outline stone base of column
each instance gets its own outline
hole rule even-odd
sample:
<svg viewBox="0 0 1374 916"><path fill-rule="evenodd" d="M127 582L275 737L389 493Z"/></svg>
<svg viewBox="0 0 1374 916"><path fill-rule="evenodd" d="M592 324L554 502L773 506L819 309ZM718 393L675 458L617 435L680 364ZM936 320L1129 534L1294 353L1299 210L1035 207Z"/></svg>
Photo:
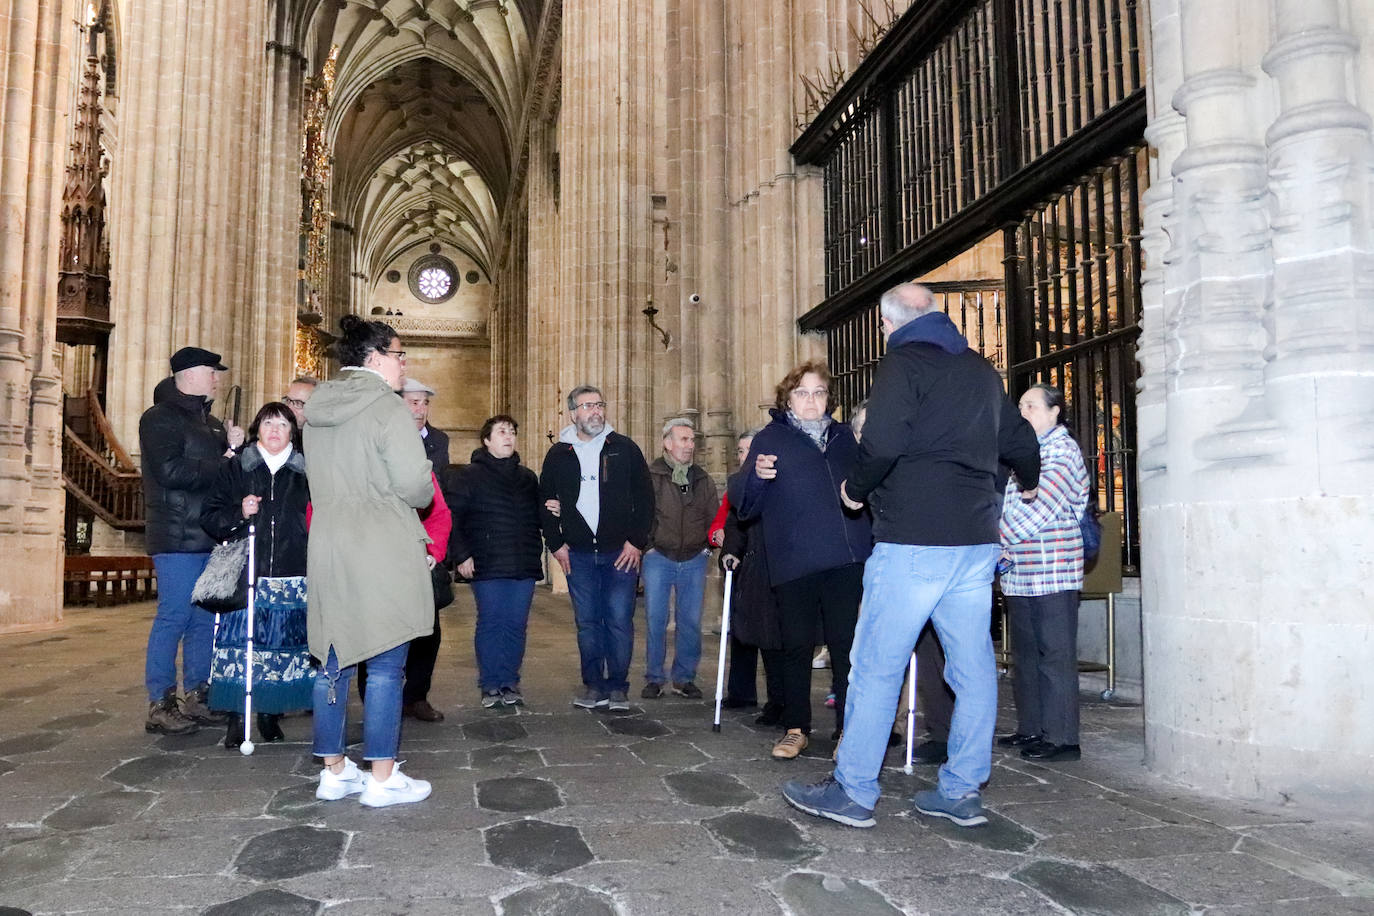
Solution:
<svg viewBox="0 0 1374 916"><path fill-rule="evenodd" d="M33 536L9 534L0 539L0 569L5 571L0 580L0 633L49 627L58 624L62 618L62 577L64 552L60 536L52 535Z"/></svg>
<svg viewBox="0 0 1374 916"><path fill-rule="evenodd" d="M1349 816L1374 816L1374 795L1369 792L1368 774L1374 770L1374 718L1369 715L1374 657L1374 617L1370 613L1374 575L1374 496L1267 499L1258 491L1250 501L1163 505L1143 510L1144 673L1147 765L1160 775L1222 794L1337 809Z"/></svg>

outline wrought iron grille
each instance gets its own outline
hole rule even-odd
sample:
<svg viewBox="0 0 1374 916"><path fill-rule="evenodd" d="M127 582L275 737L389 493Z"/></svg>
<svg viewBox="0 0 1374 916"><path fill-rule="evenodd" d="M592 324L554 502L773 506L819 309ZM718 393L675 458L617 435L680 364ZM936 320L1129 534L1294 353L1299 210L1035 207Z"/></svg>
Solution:
<svg viewBox="0 0 1374 916"><path fill-rule="evenodd" d="M873 269L888 251L880 220L880 164L876 154L882 149L883 139L875 111L859 112L852 122L852 130L842 138L824 168L825 185L850 189L844 196L826 196L825 222L827 290L843 288Z"/></svg>
<svg viewBox="0 0 1374 916"><path fill-rule="evenodd" d="M847 418L868 394L878 364L885 350L878 308L875 304L856 313L831 329L828 339L828 361L832 376L832 398ZM1003 281L994 279L927 284L946 313L973 347L1001 371L1006 371L1006 319L1004 308Z"/></svg>
<svg viewBox="0 0 1374 916"><path fill-rule="evenodd" d="M1138 371L1135 354L1140 318L1140 194L1148 181L1147 150L1142 143L1096 169L1029 212L1004 241L1008 273L1017 279L1009 294L1018 345L1009 387L1016 394L1035 382L1046 382L1064 389L1071 414L1069 422L1080 444L1103 511L1120 511L1123 517L1124 563L1137 566L1139 542L1136 479L1135 387Z"/></svg>

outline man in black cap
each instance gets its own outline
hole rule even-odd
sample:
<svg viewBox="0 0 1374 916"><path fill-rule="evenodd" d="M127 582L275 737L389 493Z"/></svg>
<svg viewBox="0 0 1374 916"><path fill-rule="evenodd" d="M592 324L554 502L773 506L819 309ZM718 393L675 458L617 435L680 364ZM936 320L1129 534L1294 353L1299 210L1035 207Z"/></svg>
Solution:
<svg viewBox="0 0 1374 916"><path fill-rule="evenodd" d="M201 504L227 460L244 440L244 431L231 423L227 428L209 412L222 373L228 370L217 353L195 347L183 347L170 360L173 375L156 385L153 405L141 417L139 428L142 475L146 507L146 547L154 562L158 581L158 605L147 645L145 679L150 705L145 728L149 733L182 734L196 730L199 725L224 721L224 713L214 713L205 705L212 650L212 616L192 605L190 598L195 583L205 567L214 543L200 526ZM176 660L178 645L182 653L183 701L177 695Z"/></svg>

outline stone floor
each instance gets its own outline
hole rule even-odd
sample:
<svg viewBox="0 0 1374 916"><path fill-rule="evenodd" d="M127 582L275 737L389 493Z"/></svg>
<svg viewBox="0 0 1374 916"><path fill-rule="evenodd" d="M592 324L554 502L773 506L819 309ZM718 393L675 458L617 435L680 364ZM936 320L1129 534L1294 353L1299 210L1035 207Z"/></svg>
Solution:
<svg viewBox="0 0 1374 916"><path fill-rule="evenodd" d="M753 726L753 712L728 714L720 733L712 733L710 701L648 700L625 715L571 709L577 660L566 597L539 592L532 621L523 710L482 710L473 684L471 598L464 590L447 617L434 702L449 713L443 724L406 723L401 744L407 771L433 781L434 797L421 805L379 810L315 800L308 717L286 719L287 744L261 746L250 758L222 749L213 730L178 739L144 734L143 649L151 606L70 611L60 629L0 638L0 914L74 912L586 914L1087 913L1374 914L1374 826L1201 796L1154 780L1143 770L1141 710L1085 701L1083 762L1041 766L999 753L985 797L993 819L985 828L963 829L909 814L905 799L934 775L929 768L905 776L897 750L889 756L876 830L854 830L796 813L777 794L784 778L818 778L828 772L832 745L824 735L796 762L769 759L772 732ZM709 696L714 656L703 662L702 682ZM818 702L829 677L816 678Z"/></svg>

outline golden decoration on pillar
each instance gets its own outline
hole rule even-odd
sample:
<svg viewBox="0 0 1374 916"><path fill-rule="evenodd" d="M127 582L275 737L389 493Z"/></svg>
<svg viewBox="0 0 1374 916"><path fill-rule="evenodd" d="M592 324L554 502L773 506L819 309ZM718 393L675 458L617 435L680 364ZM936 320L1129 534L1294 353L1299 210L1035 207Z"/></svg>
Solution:
<svg viewBox="0 0 1374 916"><path fill-rule="evenodd" d="M306 80L301 156L302 219L300 229L302 258L300 264L297 307L298 311L295 358L297 373L323 377L325 343L316 327L323 319L322 305L327 299L330 230L333 213L328 208L333 157L327 134L327 124L335 77L339 48L335 44L318 74Z"/></svg>

